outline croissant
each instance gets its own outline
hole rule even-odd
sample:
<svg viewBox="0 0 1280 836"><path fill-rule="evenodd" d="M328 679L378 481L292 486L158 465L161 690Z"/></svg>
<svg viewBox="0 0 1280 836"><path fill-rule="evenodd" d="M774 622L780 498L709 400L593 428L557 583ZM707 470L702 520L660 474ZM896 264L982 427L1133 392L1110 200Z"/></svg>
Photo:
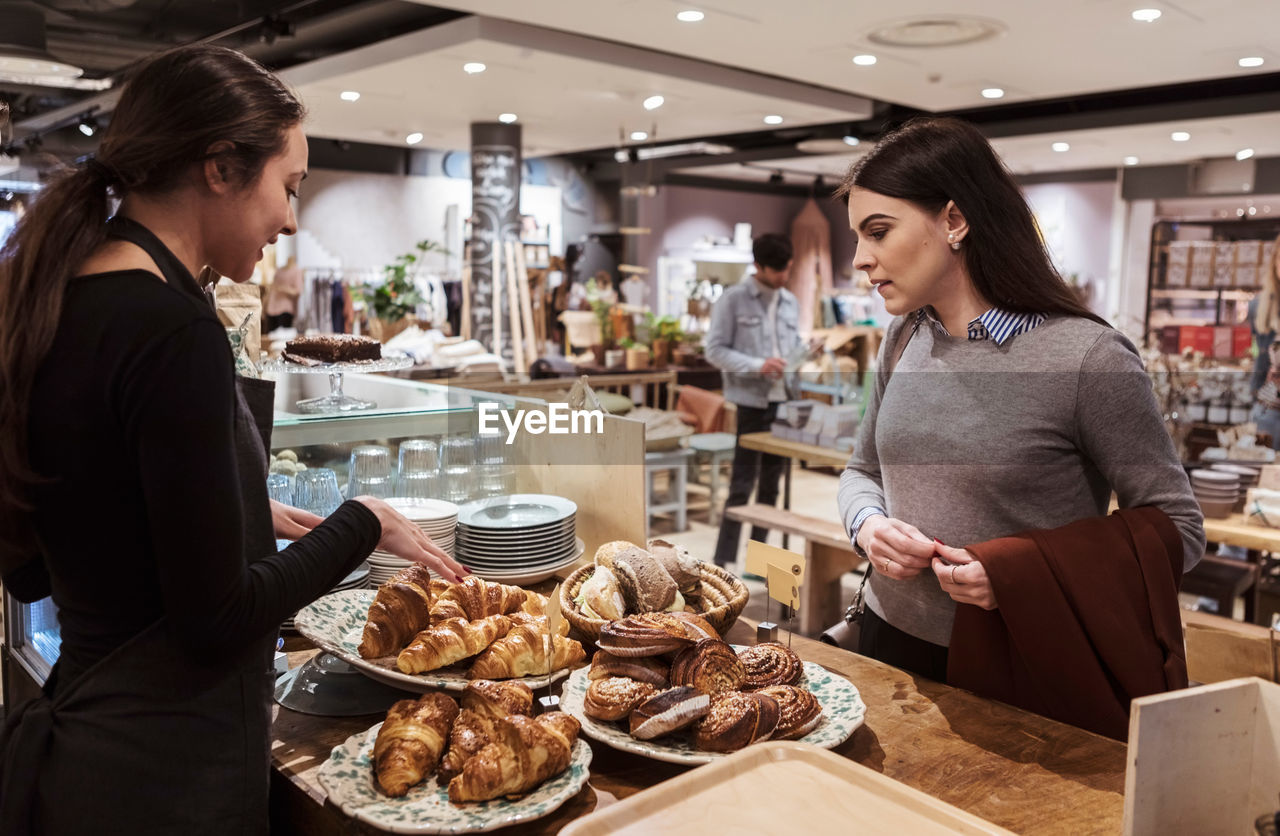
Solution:
<svg viewBox="0 0 1280 836"><path fill-rule="evenodd" d="M474 621L494 615L505 615L516 611L525 603L526 591L514 586L488 582L476 576L468 576L463 582L449 585L433 605L431 615L433 624L455 616Z"/></svg>
<svg viewBox="0 0 1280 836"><path fill-rule="evenodd" d="M512 624L506 616L496 615L477 621L469 622L456 618L448 619L417 634L406 648L398 655L396 663L398 670L408 674L415 674L438 669L479 653L510 630Z"/></svg>
<svg viewBox="0 0 1280 836"><path fill-rule="evenodd" d="M585 659L585 652L580 643L557 634L552 641L552 657L548 666L545 632L527 624L515 624L503 638L495 642L476 659L467 673L468 679L501 679L518 677L530 674L545 674L550 670L556 670L576 664Z"/></svg>
<svg viewBox="0 0 1280 836"><path fill-rule="evenodd" d="M461 700L462 707L483 715L499 717L515 714L532 715L533 693L531 688L523 682L513 681L497 682L483 679L469 682L465 688Z"/></svg>
<svg viewBox="0 0 1280 836"><path fill-rule="evenodd" d="M358 651L362 658L378 658L398 651L418 632L429 625L431 600L439 594L441 581L431 581L429 571L424 565L416 563L403 569L379 587L369 611Z"/></svg>
<svg viewBox="0 0 1280 836"><path fill-rule="evenodd" d="M466 762L484 747L498 739L495 723L507 715L490 715L464 707L459 713L449 736L449 747L440 763L440 771L444 776L451 777L462 772Z"/></svg>
<svg viewBox="0 0 1280 836"><path fill-rule="evenodd" d="M526 793L568 768L580 725L576 719L561 712L552 712L533 719L517 715L494 720L494 739L466 761L461 773L449 782L449 799L456 804L471 801L481 801Z"/></svg>
<svg viewBox="0 0 1280 836"><path fill-rule="evenodd" d="M540 593L532 591L526 590L526 598L520 609L523 612L535 616L545 616L548 602L548 597Z"/></svg>
<svg viewBox="0 0 1280 836"><path fill-rule="evenodd" d="M374 765L377 782L387 795L394 797L404 796L410 788L423 780L437 766L459 709L453 699L441 693L429 693L417 700L400 700L392 706L376 737L374 749Z"/></svg>
<svg viewBox="0 0 1280 836"><path fill-rule="evenodd" d="M537 616L522 610L512 613L508 616L514 624L526 624L545 634L548 630L548 619L545 615ZM566 619L561 619L558 623L557 633L562 636L568 637L570 626Z"/></svg>

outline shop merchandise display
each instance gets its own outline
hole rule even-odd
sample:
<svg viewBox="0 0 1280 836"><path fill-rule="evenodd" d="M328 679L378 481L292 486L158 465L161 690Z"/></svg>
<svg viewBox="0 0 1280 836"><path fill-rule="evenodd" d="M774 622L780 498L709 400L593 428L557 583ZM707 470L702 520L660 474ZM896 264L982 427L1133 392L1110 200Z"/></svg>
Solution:
<svg viewBox="0 0 1280 836"><path fill-rule="evenodd" d="M316 363L343 363L380 360L382 356L382 347L380 342L372 338L346 334L325 334L321 335L296 337L286 343L284 354L285 359L291 362L309 365Z"/></svg>

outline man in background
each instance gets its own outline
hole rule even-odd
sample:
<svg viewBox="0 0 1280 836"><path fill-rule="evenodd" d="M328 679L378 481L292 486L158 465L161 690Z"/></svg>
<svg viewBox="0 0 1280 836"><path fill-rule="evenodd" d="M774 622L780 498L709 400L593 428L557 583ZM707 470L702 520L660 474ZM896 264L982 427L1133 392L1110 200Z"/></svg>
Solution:
<svg viewBox="0 0 1280 836"><path fill-rule="evenodd" d="M798 327L799 306L796 298L787 288L794 253L789 238L771 233L757 237L753 243L754 273L725 291L712 309L710 328L705 341L705 356L722 371L724 397L737 406L737 431L739 442L735 450L726 508L746 504L754 488L758 503L775 505L786 459L741 447L741 434L770 430L779 404L787 399L784 383L786 360L801 343ZM727 568L735 563L739 544L741 523L723 516L714 557L716 564ZM750 539L764 542L769 530L753 526Z"/></svg>

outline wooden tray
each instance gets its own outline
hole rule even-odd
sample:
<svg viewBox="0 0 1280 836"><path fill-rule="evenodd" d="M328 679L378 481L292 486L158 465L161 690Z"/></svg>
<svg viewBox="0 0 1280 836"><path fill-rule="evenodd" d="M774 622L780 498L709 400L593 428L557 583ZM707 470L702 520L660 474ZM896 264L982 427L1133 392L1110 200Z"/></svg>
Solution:
<svg viewBox="0 0 1280 836"><path fill-rule="evenodd" d="M561 831L561 836L621 836L647 834L705 836L709 833L786 833L799 828L812 833L856 832L862 834L1011 834L1006 830L843 757L810 745L797 742L770 742L753 745L718 762L688 772L575 821Z"/></svg>

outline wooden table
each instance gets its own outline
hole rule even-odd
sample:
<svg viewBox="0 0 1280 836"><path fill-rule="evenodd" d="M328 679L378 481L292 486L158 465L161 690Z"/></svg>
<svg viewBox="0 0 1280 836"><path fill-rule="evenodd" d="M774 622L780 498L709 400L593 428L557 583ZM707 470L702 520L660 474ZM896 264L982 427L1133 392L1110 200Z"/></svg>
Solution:
<svg viewBox="0 0 1280 836"><path fill-rule="evenodd" d="M843 468L846 464L850 454L814 445L782 439L767 431L743 434L738 437L739 444L745 448L784 457L786 461L784 471L783 509L790 509L792 472L792 460L806 461L812 465L816 465ZM784 531L782 538L782 548L788 548L790 535Z"/></svg>
<svg viewBox="0 0 1280 836"><path fill-rule="evenodd" d="M836 752L913 787L1016 832L1039 834L1120 833L1127 750L1123 744L925 679L839 649L796 636L792 647L803 657L850 679L859 689L867 706L866 722ZM334 746L383 719L379 715L351 718L325 718L301 714L276 706L273 730L272 831L277 836L375 833L327 803L316 774ZM590 782L579 794L550 816L500 833L555 834L570 821L685 771L684 767L619 752L594 741ZM754 642L754 626L742 620L726 636L733 642ZM290 653L290 664L301 664L313 651Z"/></svg>

